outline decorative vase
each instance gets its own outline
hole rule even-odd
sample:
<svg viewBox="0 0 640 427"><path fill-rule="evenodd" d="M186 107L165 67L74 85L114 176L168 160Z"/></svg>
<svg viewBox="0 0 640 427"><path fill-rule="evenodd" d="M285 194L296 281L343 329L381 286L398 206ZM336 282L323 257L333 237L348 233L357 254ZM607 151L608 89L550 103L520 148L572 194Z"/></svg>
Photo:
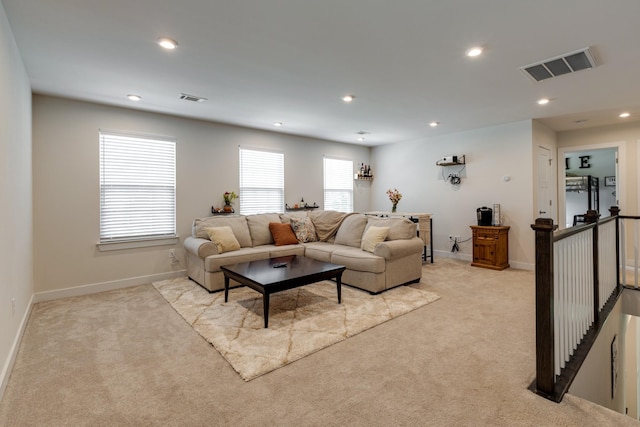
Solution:
<svg viewBox="0 0 640 427"><path fill-rule="evenodd" d="M393 203L392 205L392 209L391 211L392 213L396 213L397 209L397 203Z"/></svg>
<svg viewBox="0 0 640 427"><path fill-rule="evenodd" d="M234 212L234 211L233 207L229 204L225 204L222 211L230 213Z"/></svg>

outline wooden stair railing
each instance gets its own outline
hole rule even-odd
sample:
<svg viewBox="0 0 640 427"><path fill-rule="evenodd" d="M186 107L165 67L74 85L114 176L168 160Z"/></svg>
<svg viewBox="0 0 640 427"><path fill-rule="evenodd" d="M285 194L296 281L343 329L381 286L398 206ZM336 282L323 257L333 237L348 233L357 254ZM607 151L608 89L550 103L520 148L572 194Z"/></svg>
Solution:
<svg viewBox="0 0 640 427"><path fill-rule="evenodd" d="M588 211L585 215L586 224L559 231L551 218L538 218L531 227L535 231L536 269L536 378L530 387L535 393L559 403L570 386L608 316L622 292L619 277L620 265L619 208L611 207L611 217L600 220L597 211Z"/></svg>

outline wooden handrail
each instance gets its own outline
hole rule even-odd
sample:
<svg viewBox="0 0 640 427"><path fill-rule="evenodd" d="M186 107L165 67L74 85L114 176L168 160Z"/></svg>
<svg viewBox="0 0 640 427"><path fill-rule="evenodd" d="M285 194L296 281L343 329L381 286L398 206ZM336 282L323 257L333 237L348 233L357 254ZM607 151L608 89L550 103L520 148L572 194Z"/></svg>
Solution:
<svg viewBox="0 0 640 427"><path fill-rule="evenodd" d="M598 212L588 211L585 215L586 224L555 232L558 227L549 218L539 218L530 226L535 232L536 262L536 379L531 387L536 393L559 403L571 384L595 340L603 324L622 292L620 284L620 269L616 268L616 287L606 299L606 303L600 310L599 253L600 238L599 227L615 220L616 252L615 256L616 266L620 266L619 241L619 218L627 218L640 219L640 217L630 217L620 216L618 207L610 208L611 216L600 220ZM554 244L571 236L591 231L592 234L593 300L593 323L588 329L571 357L560 371L560 375L556 375L555 340L555 312L557 303L554 299L555 282L554 275ZM609 272L610 268L602 271Z"/></svg>

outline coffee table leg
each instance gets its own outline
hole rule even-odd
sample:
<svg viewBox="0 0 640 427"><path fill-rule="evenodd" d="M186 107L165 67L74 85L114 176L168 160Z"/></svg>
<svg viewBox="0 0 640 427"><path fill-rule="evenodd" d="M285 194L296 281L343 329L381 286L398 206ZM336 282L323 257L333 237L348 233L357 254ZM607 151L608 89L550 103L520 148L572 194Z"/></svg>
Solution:
<svg viewBox="0 0 640 427"><path fill-rule="evenodd" d="M264 321L264 327L268 329L268 324L269 304L269 295L270 294L267 293L263 294L263 301Z"/></svg>
<svg viewBox="0 0 640 427"><path fill-rule="evenodd" d="M338 303L341 304L341 275L343 274L339 274L336 279L337 285Z"/></svg>
<svg viewBox="0 0 640 427"><path fill-rule="evenodd" d="M229 277L226 275L224 275L225 291L225 302L228 302L229 281Z"/></svg>

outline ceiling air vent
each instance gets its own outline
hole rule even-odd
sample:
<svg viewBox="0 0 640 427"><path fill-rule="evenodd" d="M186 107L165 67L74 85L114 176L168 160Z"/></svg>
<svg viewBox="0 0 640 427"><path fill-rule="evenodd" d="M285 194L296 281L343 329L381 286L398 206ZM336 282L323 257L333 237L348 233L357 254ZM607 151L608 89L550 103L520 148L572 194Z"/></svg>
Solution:
<svg viewBox="0 0 640 427"><path fill-rule="evenodd" d="M570 52L566 54L525 66L520 68L525 74L536 81L541 81L546 79L587 69L594 68L597 64L589 48L585 48L580 50Z"/></svg>
<svg viewBox="0 0 640 427"><path fill-rule="evenodd" d="M194 102L199 102L201 103L206 101L208 99L206 98L200 97L193 95L182 93L180 97L180 99Z"/></svg>

